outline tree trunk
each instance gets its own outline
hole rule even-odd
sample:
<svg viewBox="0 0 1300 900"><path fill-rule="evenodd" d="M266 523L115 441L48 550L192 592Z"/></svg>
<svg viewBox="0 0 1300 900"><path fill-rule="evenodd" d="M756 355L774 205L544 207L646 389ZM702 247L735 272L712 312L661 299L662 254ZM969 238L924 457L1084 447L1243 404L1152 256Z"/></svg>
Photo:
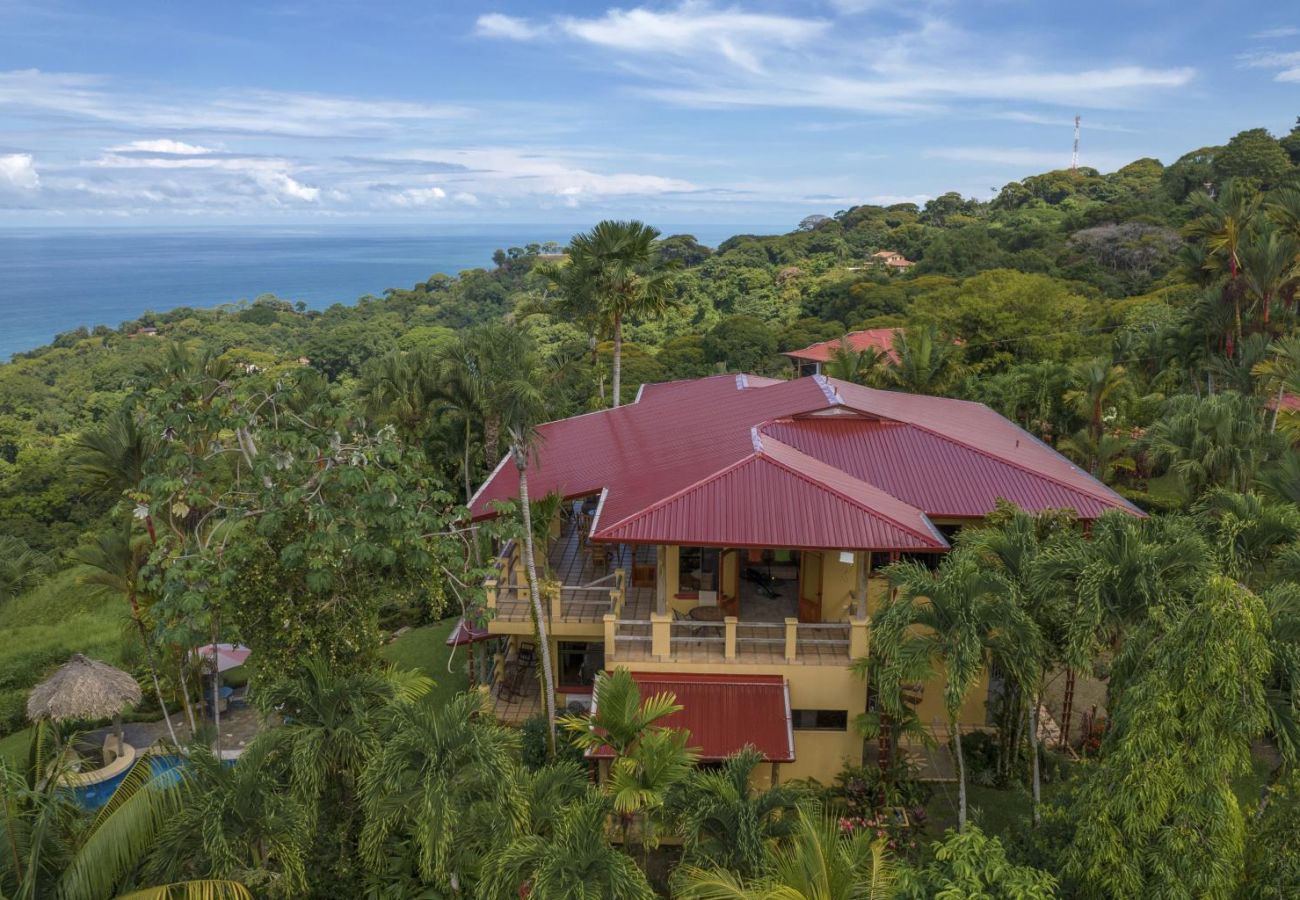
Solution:
<svg viewBox="0 0 1300 900"><path fill-rule="evenodd" d="M183 661L177 661L178 675L178 686L180 691L190 728L190 739L192 742L197 734L197 725L188 688L188 682L185 676Z"/></svg>
<svg viewBox="0 0 1300 900"><path fill-rule="evenodd" d="M473 492L471 473L471 433L469 419L464 422L465 434L463 454L463 469L466 504L468 506L472 500Z"/></svg>
<svg viewBox="0 0 1300 900"><path fill-rule="evenodd" d="M621 404L621 364L622 342L622 322L620 316L615 316L613 324L613 342L612 387L612 408L618 408Z"/></svg>
<svg viewBox="0 0 1300 900"><path fill-rule="evenodd" d="M540 646L539 650L543 675L543 693L548 726L548 746L551 757L555 754L556 723L554 685L550 647L544 609L542 603L537 575L530 504L528 490L526 457L517 446L513 451L519 473L519 500L522 510L525 548L525 558L531 603L536 621Z"/></svg>
<svg viewBox="0 0 1300 900"><path fill-rule="evenodd" d="M1272 414L1270 428L1270 434L1276 433L1279 414L1285 391L1285 383L1279 386L1274 408Z"/></svg>
<svg viewBox="0 0 1300 900"><path fill-rule="evenodd" d="M132 615L140 635L146 656L155 691L166 726L174 746L180 747L170 717L165 698L162 691L155 658L151 644L148 637L133 586L128 592L128 601L131 607Z"/></svg>
<svg viewBox="0 0 1300 900"><path fill-rule="evenodd" d="M215 736L213 745L216 756L220 760L221 746L220 690L220 677L218 667L216 644L218 634L215 614L212 619L211 640L213 647L213 676L211 698L215 732Z"/></svg>
<svg viewBox="0 0 1300 900"><path fill-rule="evenodd" d="M952 733L955 758L957 763L959 783L958 830L964 831L967 819L967 788L961 737L959 726L955 716L950 718L950 726Z"/></svg>
<svg viewBox="0 0 1300 900"><path fill-rule="evenodd" d="M1041 822L1040 808L1041 798L1041 789L1038 732L1041 697L1036 690L1032 699L1032 704L1029 714L1029 733L1031 753L1032 822L1035 827L1039 826Z"/></svg>

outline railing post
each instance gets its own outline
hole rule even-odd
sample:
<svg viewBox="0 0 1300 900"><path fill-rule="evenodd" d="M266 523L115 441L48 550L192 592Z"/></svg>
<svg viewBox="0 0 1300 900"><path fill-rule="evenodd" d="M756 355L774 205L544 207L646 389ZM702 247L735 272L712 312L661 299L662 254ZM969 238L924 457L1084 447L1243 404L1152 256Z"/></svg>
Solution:
<svg viewBox="0 0 1300 900"><path fill-rule="evenodd" d="M724 658L728 660L735 660L736 654L737 624L738 620L736 616L724 616L725 633Z"/></svg>
<svg viewBox="0 0 1300 900"><path fill-rule="evenodd" d="M867 656L869 652L870 636L870 620L866 617L854 617L850 621L849 656L852 661Z"/></svg>
<svg viewBox="0 0 1300 900"><path fill-rule="evenodd" d="M616 650L616 640L617 618L614 614L605 614L603 617L603 623L605 647L605 656L607 660L611 660L615 658Z"/></svg>
<svg viewBox="0 0 1300 900"><path fill-rule="evenodd" d="M610 609L616 616L621 615L623 607L623 595L617 590L610 590Z"/></svg>
<svg viewBox="0 0 1300 900"><path fill-rule="evenodd" d="M797 656L797 640L798 618L785 618L785 659L790 662L796 661Z"/></svg>
<svg viewBox="0 0 1300 900"><path fill-rule="evenodd" d="M656 659L665 660L671 658L671 628L672 620L670 616L651 612L650 617L652 636L652 654Z"/></svg>
<svg viewBox="0 0 1300 900"><path fill-rule="evenodd" d="M548 599L552 623L562 621L563 617L562 600L562 587L558 582L546 581L539 588Z"/></svg>
<svg viewBox="0 0 1300 900"><path fill-rule="evenodd" d="M495 610L497 607L497 601L498 597L497 586L497 580L494 578L487 578L484 583L486 596L487 609Z"/></svg>

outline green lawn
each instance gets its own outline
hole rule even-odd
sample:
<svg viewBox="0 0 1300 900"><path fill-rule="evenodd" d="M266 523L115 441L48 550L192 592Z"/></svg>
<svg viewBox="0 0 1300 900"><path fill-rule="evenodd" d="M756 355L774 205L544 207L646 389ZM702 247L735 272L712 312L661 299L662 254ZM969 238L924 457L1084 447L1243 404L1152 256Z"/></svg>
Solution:
<svg viewBox="0 0 1300 900"><path fill-rule="evenodd" d="M457 693L466 690L468 685L465 667L468 651L466 647L455 648L455 654L444 642L458 621L455 617L412 629L381 650L381 656L401 668L419 670L434 680L435 686L431 696L436 703L442 703ZM451 660L451 672L447 670Z"/></svg>
<svg viewBox="0 0 1300 900"><path fill-rule="evenodd" d="M0 759L20 767L27 765L28 755L28 748L30 737L30 729L25 729L0 739Z"/></svg>

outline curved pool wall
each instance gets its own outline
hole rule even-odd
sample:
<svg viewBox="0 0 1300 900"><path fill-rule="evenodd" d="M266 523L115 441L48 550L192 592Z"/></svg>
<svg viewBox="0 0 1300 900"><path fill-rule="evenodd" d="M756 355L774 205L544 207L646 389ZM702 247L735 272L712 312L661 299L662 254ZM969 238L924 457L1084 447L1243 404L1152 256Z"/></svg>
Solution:
<svg viewBox="0 0 1300 900"><path fill-rule="evenodd" d="M102 807L125 779L127 775L141 759L133 759L129 764L122 767L120 771L89 784L71 784L66 787L72 794L73 798L78 805L89 810L96 810ZM175 772L184 762L182 757L175 755L160 755L140 758L147 759L154 778L164 777L173 780L177 777ZM96 773L85 773L92 776Z"/></svg>

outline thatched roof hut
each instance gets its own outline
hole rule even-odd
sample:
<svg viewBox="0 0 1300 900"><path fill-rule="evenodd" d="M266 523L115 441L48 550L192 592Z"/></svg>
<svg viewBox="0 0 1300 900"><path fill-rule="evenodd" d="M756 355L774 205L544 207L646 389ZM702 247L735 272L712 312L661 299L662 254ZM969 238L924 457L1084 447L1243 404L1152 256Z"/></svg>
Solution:
<svg viewBox="0 0 1300 900"><path fill-rule="evenodd" d="M125 707L139 703L142 697L140 686L131 675L107 664L76 653L51 676L32 690L28 699L27 716L34 721L44 718L57 722L72 720L117 717Z"/></svg>

